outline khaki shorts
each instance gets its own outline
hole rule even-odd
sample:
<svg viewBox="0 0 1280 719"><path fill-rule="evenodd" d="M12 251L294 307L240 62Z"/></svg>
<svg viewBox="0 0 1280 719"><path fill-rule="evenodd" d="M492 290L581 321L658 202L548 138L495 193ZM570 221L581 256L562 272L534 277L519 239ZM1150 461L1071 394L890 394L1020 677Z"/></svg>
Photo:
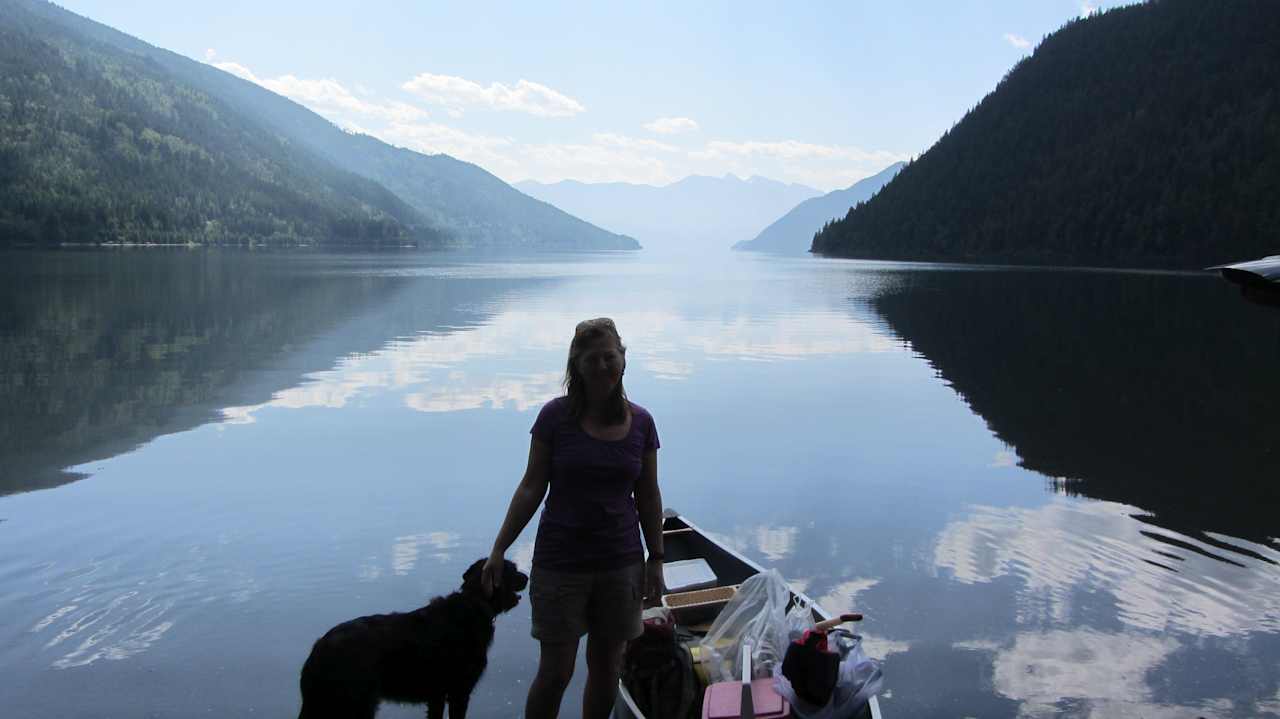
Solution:
<svg viewBox="0 0 1280 719"><path fill-rule="evenodd" d="M555 571L534 567L530 573L529 595L532 608L532 636L536 639L549 642L576 641L584 634L615 640L632 640L644 632L641 618L643 598L644 564L638 563L618 570L579 573Z"/></svg>

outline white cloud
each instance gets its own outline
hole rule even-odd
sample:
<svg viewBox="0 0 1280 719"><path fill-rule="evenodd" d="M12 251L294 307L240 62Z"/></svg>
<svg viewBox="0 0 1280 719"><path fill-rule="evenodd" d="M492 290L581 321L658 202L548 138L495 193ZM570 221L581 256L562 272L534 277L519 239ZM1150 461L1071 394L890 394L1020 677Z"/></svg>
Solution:
<svg viewBox="0 0 1280 719"><path fill-rule="evenodd" d="M349 113L357 116L391 122L407 122L425 120L430 116L425 110L400 101L378 102L359 97L338 81L330 78L308 79L287 74L272 78L259 77L246 66L232 61L216 61L217 55L216 50L208 49L205 54L206 60L212 66L251 82L298 102L333 120L335 114Z"/></svg>
<svg viewBox="0 0 1280 719"><path fill-rule="evenodd" d="M1099 7L1090 2L1086 1L1081 4L1080 18L1086 18L1098 12Z"/></svg>
<svg viewBox="0 0 1280 719"><path fill-rule="evenodd" d="M401 122L423 120L430 116L426 111L404 102L396 101L382 103L367 101L356 96L337 81L332 79L304 79L290 74L262 81L265 87L307 105L348 111L360 115L388 121Z"/></svg>
<svg viewBox="0 0 1280 719"><path fill-rule="evenodd" d="M593 141L600 145L625 149L640 150L649 150L665 152L678 152L679 148L669 144L654 140L648 139L633 138L628 136L614 133L597 133L592 136Z"/></svg>
<svg viewBox="0 0 1280 719"><path fill-rule="evenodd" d="M698 123L692 119L684 117L663 117L644 124L643 127L651 132L662 134L679 134L696 131L699 129Z"/></svg>
<svg viewBox="0 0 1280 719"><path fill-rule="evenodd" d="M213 50L208 50L205 55L210 65L248 81L259 84L263 84L256 75L246 67L238 63L228 61L216 62L213 61L215 54Z"/></svg>
<svg viewBox="0 0 1280 719"><path fill-rule="evenodd" d="M402 88L425 100L446 106L454 113L460 114L463 106L470 105L486 106L493 109L522 112L541 117L570 117L586 110L580 102L545 85L521 79L512 87L496 82L491 83L486 87L461 77L422 73L403 84Z"/></svg>
<svg viewBox="0 0 1280 719"><path fill-rule="evenodd" d="M509 173L518 166L508 153L516 144L511 138L471 133L430 120L429 112L410 104L399 101L374 101L353 92L334 79L310 79L288 74L273 78L260 77L246 66L230 61L216 61L217 53L211 49L204 54L211 65L303 104L346 130L372 136L392 144L427 154L442 153L480 165L492 171Z"/></svg>
<svg viewBox="0 0 1280 719"><path fill-rule="evenodd" d="M1006 33L1002 36L1009 44L1018 49L1028 49L1032 44L1025 38L1013 33Z"/></svg>
<svg viewBox="0 0 1280 719"><path fill-rule="evenodd" d="M512 182L528 178L546 182L573 179L585 182L626 182L661 185L692 175L756 175L828 189L846 186L906 157L902 154L847 146L814 144L798 140L729 142L721 139L693 146L605 131L595 132L587 140L564 142L523 142L513 137L479 133L433 120L428 111L409 102L378 97L358 84L347 85L333 78L307 78L292 74L263 78L243 64L220 58L214 48L204 52L207 63L303 104L347 131L370 135L391 144L428 154L442 153L474 163ZM521 80L512 88L497 82L485 87L463 78L423 73L403 85L403 90L442 105L446 115L461 118L464 107L481 106L561 118L585 111L581 103L543 85ZM697 129L697 123L689 118L658 118L644 127L673 137L676 132Z"/></svg>

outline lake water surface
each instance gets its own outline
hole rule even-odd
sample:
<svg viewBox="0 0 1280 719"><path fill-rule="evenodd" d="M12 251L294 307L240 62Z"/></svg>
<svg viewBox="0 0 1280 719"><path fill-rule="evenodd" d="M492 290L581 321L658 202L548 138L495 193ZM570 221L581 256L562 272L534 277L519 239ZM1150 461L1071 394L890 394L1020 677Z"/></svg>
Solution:
<svg viewBox="0 0 1280 719"><path fill-rule="evenodd" d="M913 265L723 254L694 262L643 255L546 255L516 260L445 254L340 255L195 251L0 254L0 712L9 717L296 716L298 672L314 639L335 623L363 614L411 609L456 587L467 564L486 554L526 459L529 428L541 404L557 394L574 323L589 316L613 316L628 346L627 392L654 414L662 440L659 475L665 501L835 610L861 610L867 649L885 660L887 717L1143 716L1280 716L1280 371L1280 310L1251 305L1213 276ZM499 621L489 669L471 704L474 717L518 717L536 658L526 602ZM527 569L533 525L510 552ZM581 670L562 713L577 716ZM420 708L387 707L382 717L420 717Z"/></svg>

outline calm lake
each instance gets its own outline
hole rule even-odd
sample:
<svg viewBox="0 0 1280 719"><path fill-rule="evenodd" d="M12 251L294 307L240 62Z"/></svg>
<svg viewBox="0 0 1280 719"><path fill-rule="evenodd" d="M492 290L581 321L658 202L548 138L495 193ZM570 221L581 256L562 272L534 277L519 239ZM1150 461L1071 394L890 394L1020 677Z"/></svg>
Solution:
<svg viewBox="0 0 1280 719"><path fill-rule="evenodd" d="M885 660L885 717L1250 717L1280 714L1280 310L1250 304L1213 275L956 267L724 254L692 261L638 254L544 255L516 260L445 254L343 255L154 250L0 254L0 699L5 717L281 717L297 715L297 675L313 641L333 624L364 614L411 609L457 587L466 565L486 554L526 460L529 429L540 405L558 393L573 324L586 317L613 316L628 347L627 391L655 416L662 441L659 478L665 501L835 610L861 610L868 651ZM499 620L490 666L471 703L474 717L518 717L536 658L527 602ZM528 568L533 524L510 554ZM578 716L581 669L562 713ZM381 717L421 717L421 709L386 706Z"/></svg>

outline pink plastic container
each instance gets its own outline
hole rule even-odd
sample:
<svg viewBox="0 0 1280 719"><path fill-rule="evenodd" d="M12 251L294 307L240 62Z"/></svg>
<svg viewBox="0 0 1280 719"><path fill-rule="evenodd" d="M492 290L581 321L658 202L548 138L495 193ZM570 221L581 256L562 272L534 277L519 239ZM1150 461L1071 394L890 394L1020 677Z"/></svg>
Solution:
<svg viewBox="0 0 1280 719"><path fill-rule="evenodd" d="M742 682L718 682L706 688L704 696L702 719L739 719L741 715L741 707L743 688ZM773 690L771 677L752 680L752 696L756 719L782 719L790 716L790 705Z"/></svg>

